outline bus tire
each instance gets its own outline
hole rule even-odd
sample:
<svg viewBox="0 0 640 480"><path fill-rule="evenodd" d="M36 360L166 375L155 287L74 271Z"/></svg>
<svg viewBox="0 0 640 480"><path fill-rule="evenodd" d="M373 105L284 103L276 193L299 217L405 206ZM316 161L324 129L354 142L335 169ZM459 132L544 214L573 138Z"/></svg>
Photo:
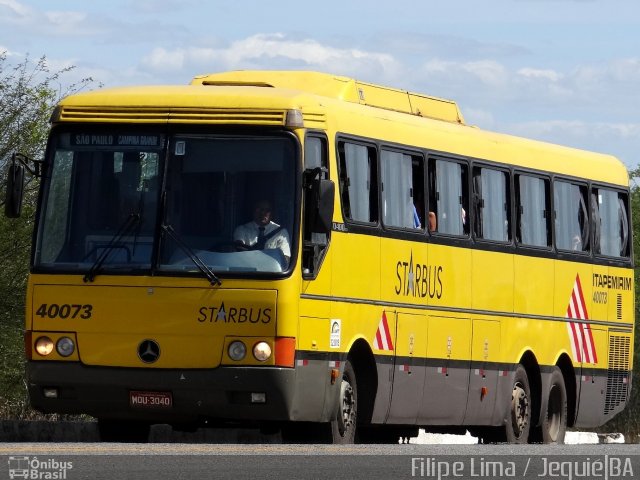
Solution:
<svg viewBox="0 0 640 480"><path fill-rule="evenodd" d="M547 410L542 422L542 442L546 444L563 444L567 426L567 393L563 375L559 368L555 366L552 373L547 400Z"/></svg>
<svg viewBox="0 0 640 480"><path fill-rule="evenodd" d="M355 439L357 420L358 397L356 375L350 360L347 360L344 367L338 400L337 411L335 419L331 423L331 429L332 443L337 444L351 444L355 443Z"/></svg>
<svg viewBox="0 0 640 480"><path fill-rule="evenodd" d="M150 429L150 424L136 421L129 421L98 418L98 429L99 437L101 442L136 443L147 443L149 439Z"/></svg>
<svg viewBox="0 0 640 480"><path fill-rule="evenodd" d="M507 443L524 444L528 442L531 425L532 408L530 388L526 371L522 365L518 365L514 376L509 414L506 420L505 430Z"/></svg>

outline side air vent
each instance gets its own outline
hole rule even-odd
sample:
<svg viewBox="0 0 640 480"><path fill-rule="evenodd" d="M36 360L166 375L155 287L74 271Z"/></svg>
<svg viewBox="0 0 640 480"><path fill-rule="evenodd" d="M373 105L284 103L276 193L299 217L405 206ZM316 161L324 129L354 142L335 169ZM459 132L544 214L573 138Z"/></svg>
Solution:
<svg viewBox="0 0 640 480"><path fill-rule="evenodd" d="M629 388L630 362L630 336L610 335L609 340L608 368L607 377L607 385L604 411L605 415L611 413L619 406L624 404L628 398Z"/></svg>
<svg viewBox="0 0 640 480"><path fill-rule="evenodd" d="M621 294L617 294L616 299L616 314L617 320L621 321L622 319L622 296Z"/></svg>

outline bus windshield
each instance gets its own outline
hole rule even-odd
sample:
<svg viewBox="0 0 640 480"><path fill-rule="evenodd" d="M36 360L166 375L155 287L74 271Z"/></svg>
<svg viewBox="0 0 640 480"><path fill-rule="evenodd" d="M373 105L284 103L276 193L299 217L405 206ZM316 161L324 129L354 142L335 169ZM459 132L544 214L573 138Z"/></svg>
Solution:
<svg viewBox="0 0 640 480"><path fill-rule="evenodd" d="M194 258L217 273L268 272L276 273L288 270L293 247L296 147L291 137L258 135L200 135L178 134L169 136L148 131L136 133L93 129L89 131L56 132L51 143L33 268L83 274L91 281L96 274L155 271L201 275Z"/></svg>
<svg viewBox="0 0 640 480"><path fill-rule="evenodd" d="M165 224L171 227L173 235L165 235L161 250L160 269L164 271L195 271L196 267L188 252L179 245L184 242L202 262L215 272L279 272L287 270L292 252L291 241L294 221L295 145L290 138L279 136L218 136L176 135L169 146Z"/></svg>

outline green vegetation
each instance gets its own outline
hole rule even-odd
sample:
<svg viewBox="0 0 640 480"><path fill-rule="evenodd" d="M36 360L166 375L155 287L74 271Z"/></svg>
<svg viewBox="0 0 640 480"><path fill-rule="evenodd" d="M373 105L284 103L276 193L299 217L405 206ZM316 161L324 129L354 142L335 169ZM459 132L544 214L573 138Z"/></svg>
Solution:
<svg viewBox="0 0 640 480"><path fill-rule="evenodd" d="M0 52L0 418L31 418L35 413L28 408L23 364L24 358L23 330L25 293L38 183L37 179L29 177L21 218L9 219L3 215L7 168L12 152L19 152L37 160L43 157L49 126L48 122L53 108L61 96L80 89L91 83L92 79L84 79L61 92L59 82L72 69L68 68L55 72L50 71L44 57L33 63L28 57L17 64L10 63L5 52Z"/></svg>

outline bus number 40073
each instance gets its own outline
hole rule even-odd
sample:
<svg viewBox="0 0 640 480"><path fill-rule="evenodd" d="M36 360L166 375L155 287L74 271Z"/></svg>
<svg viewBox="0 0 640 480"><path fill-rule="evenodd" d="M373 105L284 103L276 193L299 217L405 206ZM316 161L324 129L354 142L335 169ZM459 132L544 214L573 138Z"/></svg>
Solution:
<svg viewBox="0 0 640 480"><path fill-rule="evenodd" d="M87 319L91 318L92 314L93 305L89 304L57 304L41 304L36 311L35 314L43 318L47 317L50 318L58 318L65 319L70 318L74 319L76 318Z"/></svg>

